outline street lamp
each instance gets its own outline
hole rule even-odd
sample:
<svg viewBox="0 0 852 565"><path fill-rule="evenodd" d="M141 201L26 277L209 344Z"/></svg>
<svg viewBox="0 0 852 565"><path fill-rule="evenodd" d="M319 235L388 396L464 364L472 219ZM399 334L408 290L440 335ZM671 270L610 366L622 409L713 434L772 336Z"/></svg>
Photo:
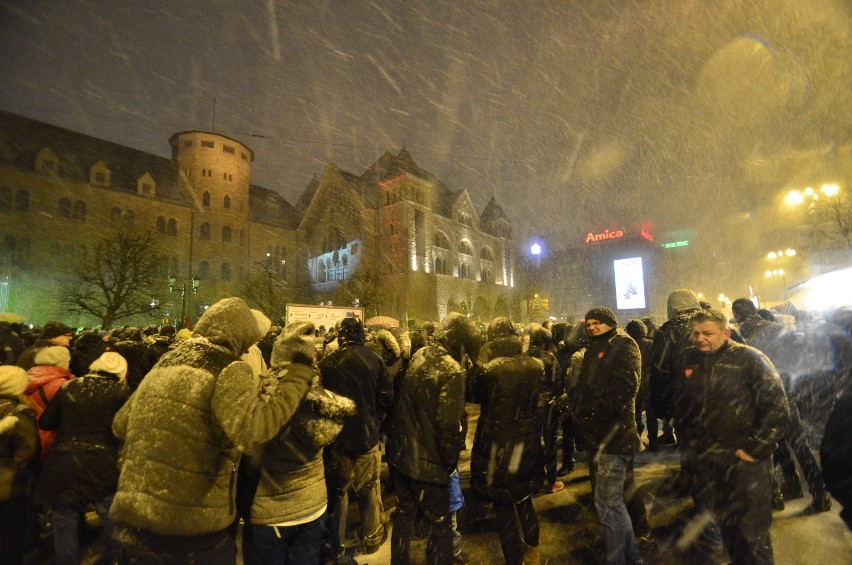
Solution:
<svg viewBox="0 0 852 565"><path fill-rule="evenodd" d="M778 268L765 271L765 277L769 278L781 276L782 280L785 302L788 298L788 291L786 281L786 273L782 266L782 258L795 256L797 253L795 249L789 248L785 250L772 251L768 253L767 258L776 262Z"/></svg>
<svg viewBox="0 0 852 565"><path fill-rule="evenodd" d="M177 276L173 274L168 276L168 284L169 292L181 292L181 327L184 327L185 321L186 293L190 291L196 295L201 282L197 274L189 281L191 286L187 287L187 282L182 282L180 287L176 287L177 280Z"/></svg>

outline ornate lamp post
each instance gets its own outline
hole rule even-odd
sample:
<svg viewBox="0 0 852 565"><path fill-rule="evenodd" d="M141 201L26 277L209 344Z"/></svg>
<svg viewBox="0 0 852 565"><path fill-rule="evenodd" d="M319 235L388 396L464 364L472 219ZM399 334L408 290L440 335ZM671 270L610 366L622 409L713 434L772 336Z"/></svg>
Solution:
<svg viewBox="0 0 852 565"><path fill-rule="evenodd" d="M177 275L169 275L168 282L169 292L180 292L181 296L181 327L184 327L185 321L186 293L190 291L196 295L201 282L197 274L190 281L190 286L188 287L185 281L181 283L180 287L176 287L177 279Z"/></svg>

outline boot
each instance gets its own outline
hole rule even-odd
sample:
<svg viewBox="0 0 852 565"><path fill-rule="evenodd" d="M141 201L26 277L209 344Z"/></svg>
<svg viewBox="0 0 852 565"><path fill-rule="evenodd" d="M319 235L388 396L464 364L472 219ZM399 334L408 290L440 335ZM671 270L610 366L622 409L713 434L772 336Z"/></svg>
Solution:
<svg viewBox="0 0 852 565"><path fill-rule="evenodd" d="M783 511L785 508L785 502L784 497L780 491L773 491L771 499L771 506L773 511Z"/></svg>
<svg viewBox="0 0 852 565"><path fill-rule="evenodd" d="M540 565L540 550L538 546L533 547L529 546L524 543L524 554L523 558L522 565Z"/></svg>
<svg viewBox="0 0 852 565"><path fill-rule="evenodd" d="M828 493L823 489L815 489L812 493L812 501L805 511L806 516L829 511L831 508L831 499Z"/></svg>

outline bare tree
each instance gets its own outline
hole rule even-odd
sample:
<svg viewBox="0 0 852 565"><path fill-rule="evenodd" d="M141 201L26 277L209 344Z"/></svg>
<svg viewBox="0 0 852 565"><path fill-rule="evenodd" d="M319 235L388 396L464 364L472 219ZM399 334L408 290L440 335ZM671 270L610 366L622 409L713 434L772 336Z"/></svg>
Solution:
<svg viewBox="0 0 852 565"><path fill-rule="evenodd" d="M241 296L250 306L263 312L272 320L277 320L283 317L286 306L291 300L291 291L282 273L278 272L264 264L256 263L254 267L241 277L239 285L239 291Z"/></svg>
<svg viewBox="0 0 852 565"><path fill-rule="evenodd" d="M94 252L75 268L75 273L63 294L63 301L71 312L93 316L102 321L101 329L109 329L115 321L140 314L153 314L161 301L165 290L162 279L156 276L159 261L157 240L151 233L137 231L129 226L103 232L96 240Z"/></svg>
<svg viewBox="0 0 852 565"><path fill-rule="evenodd" d="M351 305L357 300L359 305L365 309L365 316L369 318L380 314L384 305L383 300L387 294L388 288L384 276L372 269L369 269L362 265L351 278L341 281L334 293L334 300L336 304L345 305Z"/></svg>

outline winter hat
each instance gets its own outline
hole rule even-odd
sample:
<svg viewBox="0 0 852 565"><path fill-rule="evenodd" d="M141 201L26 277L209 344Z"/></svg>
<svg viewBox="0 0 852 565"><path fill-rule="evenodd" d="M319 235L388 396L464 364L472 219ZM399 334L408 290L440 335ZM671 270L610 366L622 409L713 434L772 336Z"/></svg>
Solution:
<svg viewBox="0 0 852 565"><path fill-rule="evenodd" d="M185 340L190 338L192 334L191 330L187 328L183 328L177 332L174 339L179 340Z"/></svg>
<svg viewBox="0 0 852 565"><path fill-rule="evenodd" d="M361 344L365 344L365 332L363 323L358 318L345 318L340 321L340 329L338 333L338 340L342 343Z"/></svg>
<svg viewBox="0 0 852 565"><path fill-rule="evenodd" d="M159 335L174 338L176 331L174 326L170 324L164 324L159 331Z"/></svg>
<svg viewBox="0 0 852 565"><path fill-rule="evenodd" d="M530 329L530 346L536 346L542 349L548 349L552 343L552 333L542 326L536 325Z"/></svg>
<svg viewBox="0 0 852 565"><path fill-rule="evenodd" d="M391 332L382 328L371 334L370 339L367 343L367 347L373 351L382 358L387 366L391 366L400 358L401 352L400 346L398 342Z"/></svg>
<svg viewBox="0 0 852 565"><path fill-rule="evenodd" d="M68 370L70 365L71 358L69 348L62 346L51 346L39 350L34 359L35 365L46 365L59 367Z"/></svg>
<svg viewBox="0 0 852 565"><path fill-rule="evenodd" d="M646 337L648 332L647 327L642 319L633 319L628 322L625 327L625 332L637 342L637 343Z"/></svg>
<svg viewBox="0 0 852 565"><path fill-rule="evenodd" d="M0 367L0 395L17 395L22 394L28 385L29 381L26 371L20 367L7 365L4 365Z"/></svg>
<svg viewBox="0 0 852 565"><path fill-rule="evenodd" d="M41 335L41 339L50 339L61 336L74 334L72 328L59 321L48 321L43 328Z"/></svg>
<svg viewBox="0 0 852 565"><path fill-rule="evenodd" d="M102 371L116 375L123 380L126 376L128 368L127 362L123 356L116 352L112 351L108 351L104 353L90 365L90 370L94 372Z"/></svg>
<svg viewBox="0 0 852 565"><path fill-rule="evenodd" d="M618 326L616 315L611 309L603 306L596 307L588 311L585 315L585 320L596 320L604 323L609 326L614 327Z"/></svg>

